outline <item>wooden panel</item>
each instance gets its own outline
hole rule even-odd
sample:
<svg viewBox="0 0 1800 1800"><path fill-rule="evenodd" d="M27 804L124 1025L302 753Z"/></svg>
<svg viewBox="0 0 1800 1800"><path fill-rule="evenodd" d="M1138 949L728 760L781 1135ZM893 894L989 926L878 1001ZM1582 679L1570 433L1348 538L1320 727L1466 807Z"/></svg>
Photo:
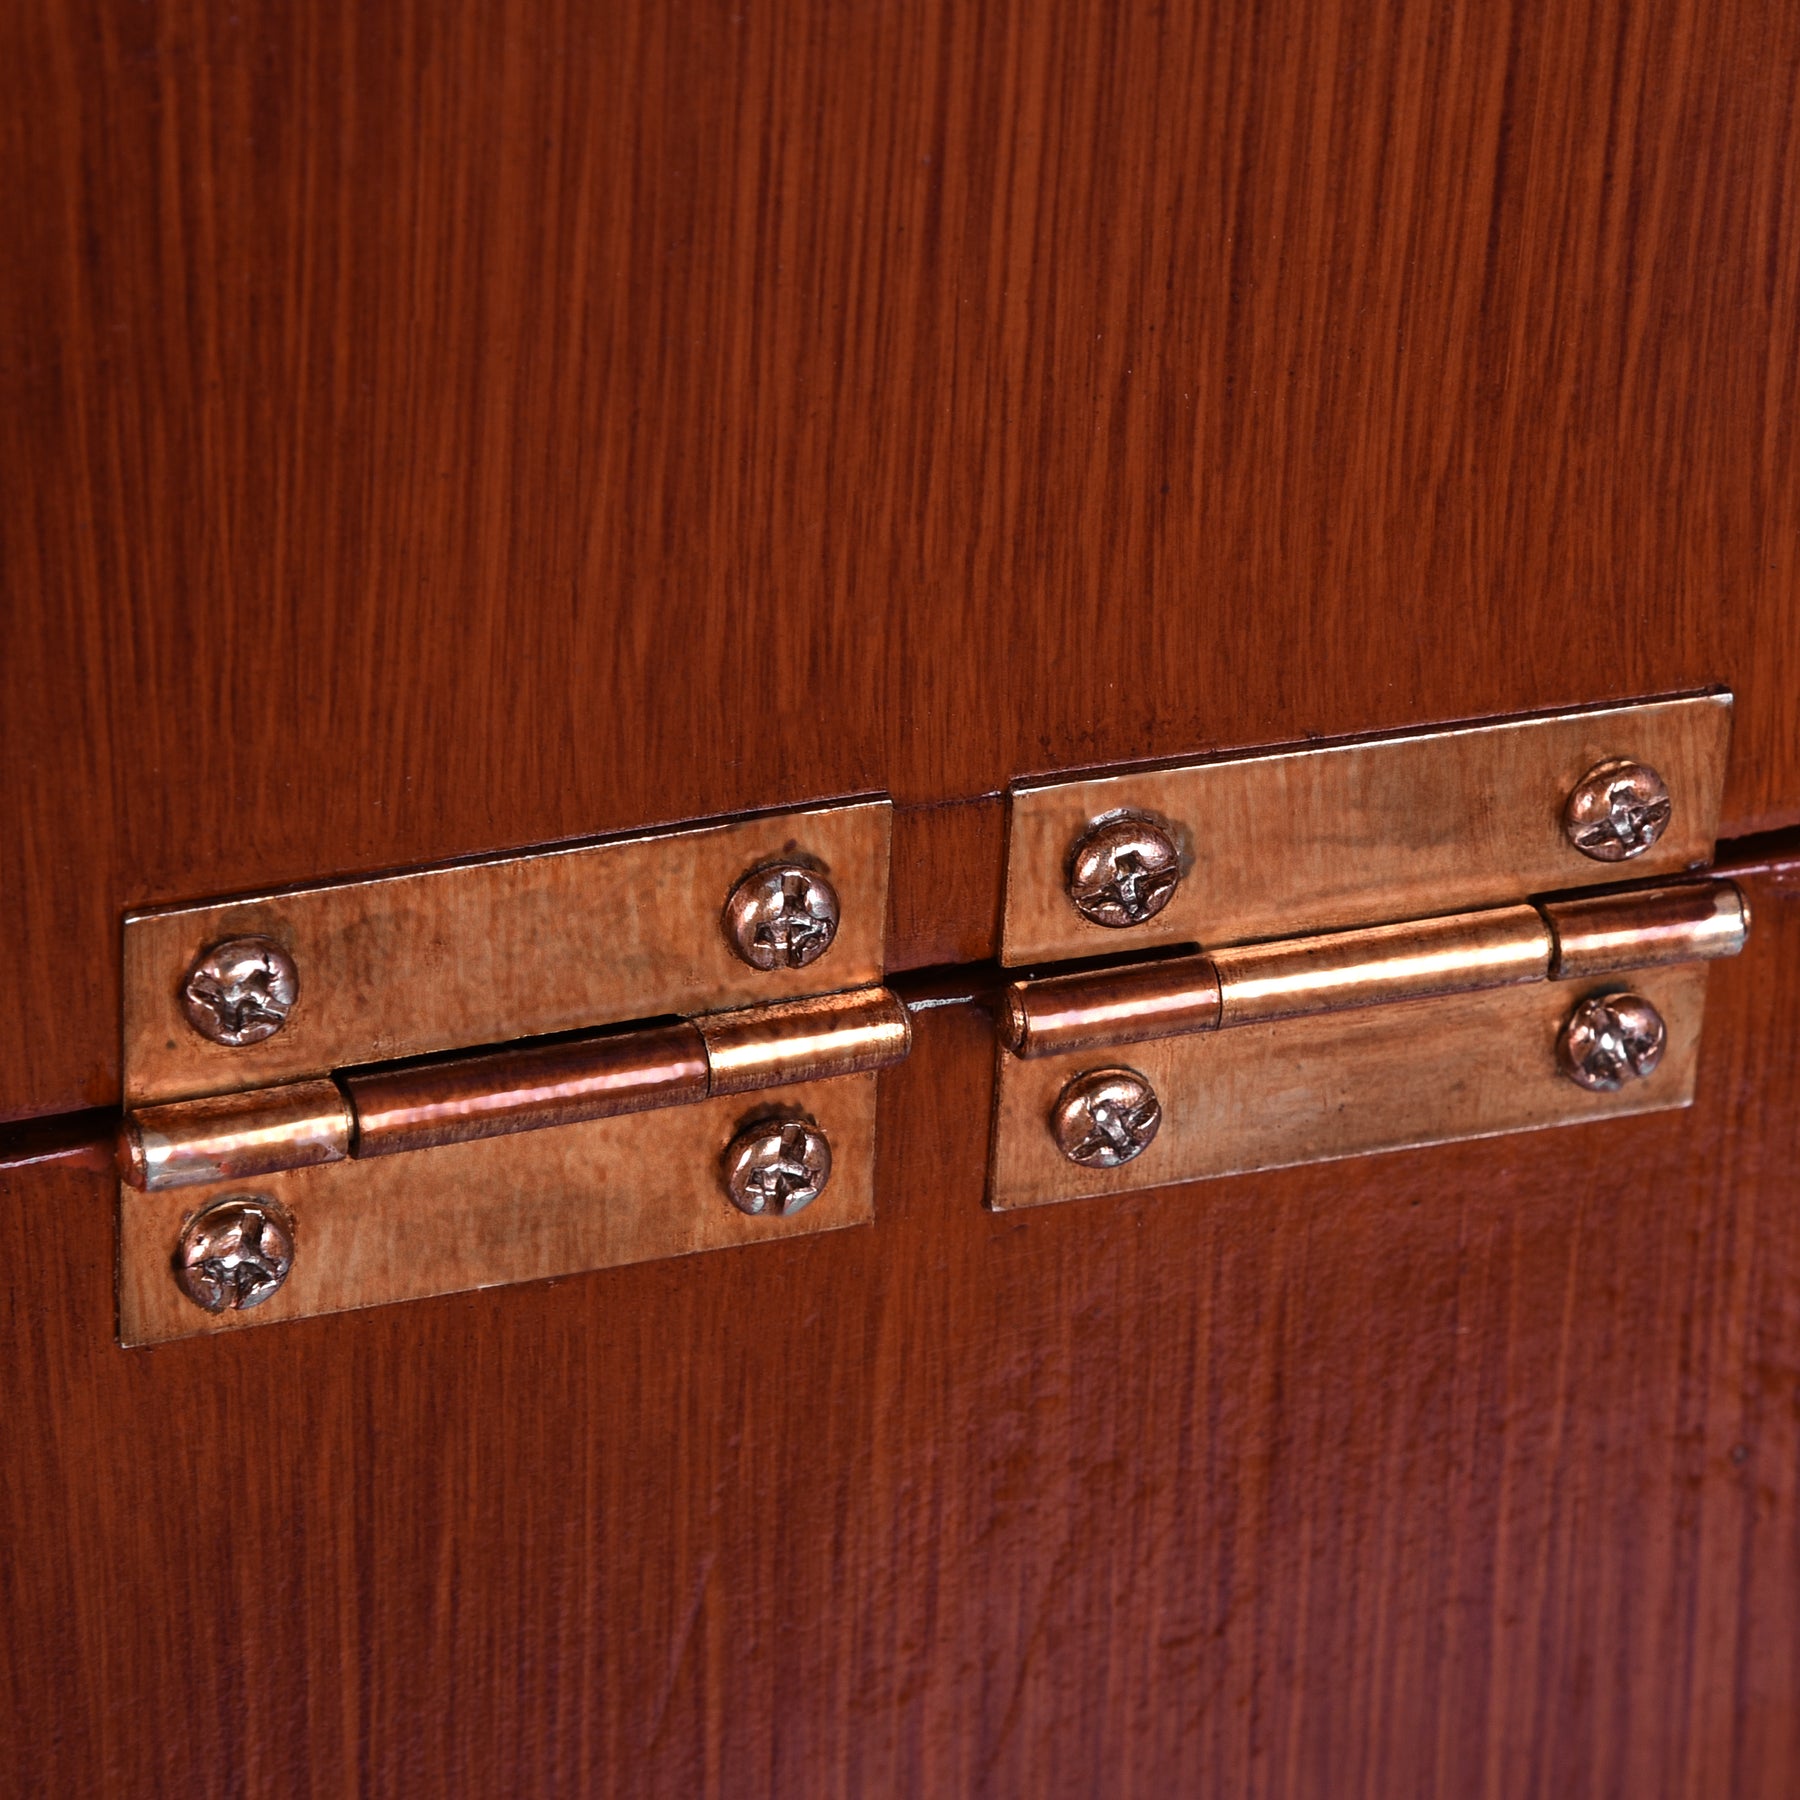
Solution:
<svg viewBox="0 0 1800 1800"><path fill-rule="evenodd" d="M1714 969L1696 1105L1689 1111L998 1216L981 1207L991 1037L974 1008L924 1013L913 1059L884 1077L875 1228L126 1352L112 1344L111 1185L97 1173L26 1169L0 1191L0 1358L15 1396L1 1465L0 1754L21 1793L971 1794L1600 1795L1787 1800L1800 1770L1800 1308L1800 1061L1800 887L1760 880L1748 952Z"/></svg>
<svg viewBox="0 0 1800 1800"><path fill-rule="evenodd" d="M118 919L128 908L881 788L913 806L970 799L1030 773L1729 683L1741 697L1726 833L1799 817L1800 239L1786 226L1800 181L1800 10L1779 0L1315 0L770 6L406 0L370 7L17 0L0 10L1 783L1 1111L23 1115L117 1096Z"/></svg>

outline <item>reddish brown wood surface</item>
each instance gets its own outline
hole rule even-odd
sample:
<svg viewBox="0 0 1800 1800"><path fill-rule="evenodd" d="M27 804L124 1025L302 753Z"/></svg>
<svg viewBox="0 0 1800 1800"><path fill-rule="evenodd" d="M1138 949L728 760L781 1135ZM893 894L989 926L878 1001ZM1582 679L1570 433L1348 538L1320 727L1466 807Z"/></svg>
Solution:
<svg viewBox="0 0 1800 1800"><path fill-rule="evenodd" d="M1695 1110L996 1217L981 1208L991 1038L973 1008L923 1014L914 1058L885 1080L877 1224L871 1229L128 1352L112 1344L111 1188L96 1176L28 1169L0 1190L0 1355L12 1396L0 1471L0 1744L12 1791L33 1794L1125 1795L1782 1797L1800 1777L1800 1208L1800 889L1760 880L1749 953L1716 969Z"/></svg>
<svg viewBox="0 0 1800 1800"><path fill-rule="evenodd" d="M869 789L895 794L894 965L965 961L993 948L1004 783L1023 773L1728 683L1740 697L1726 830L1799 820L1800 10L1779 0L1243 0L836 4L12 0L0 34L0 1118L116 1099L119 917L126 908ZM996 1218L981 1210L992 1040L973 1008L922 1014L914 1059L886 1080L874 1229L125 1353L113 1346L113 1188L55 1132L39 1164L0 1176L0 1788L27 1794L1403 1795L1790 1796L1800 1787L1800 899L1767 878L1749 955L1717 970L1695 1111Z"/></svg>
<svg viewBox="0 0 1800 1800"><path fill-rule="evenodd" d="M1726 822L1734 832L1800 816L1797 375L1800 10L1782 0L1324 0L766 6L397 0L381 7L18 0L0 9L0 533L3 548L0 1115L105 1103L117 1093L117 924L124 908L876 787L910 804L967 801L1029 771L1729 682L1743 700ZM896 898L927 935L896 956L928 961L972 939L916 895Z"/></svg>

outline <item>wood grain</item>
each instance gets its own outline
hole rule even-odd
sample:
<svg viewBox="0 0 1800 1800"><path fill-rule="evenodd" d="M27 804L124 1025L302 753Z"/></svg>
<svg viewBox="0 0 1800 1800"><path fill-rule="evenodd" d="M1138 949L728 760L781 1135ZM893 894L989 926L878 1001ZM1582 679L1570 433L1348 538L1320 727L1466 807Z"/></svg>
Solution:
<svg viewBox="0 0 1800 1800"><path fill-rule="evenodd" d="M18 1793L177 1795L394 1793L1124 1795L1782 1797L1800 1771L1800 1307L1800 1057L1800 886L1758 880L1750 950L1715 969L1693 1110L998 1216L982 1210L991 1034L972 1007L924 1013L913 1059L883 1079L875 1228L128 1352L112 1344L111 1184L54 1167L14 1172L0 1195L0 1356L15 1394L0 1471L0 1751Z"/></svg>
<svg viewBox="0 0 1800 1800"><path fill-rule="evenodd" d="M1800 10L1776 0L1315 0L770 6L399 0L383 7L21 0L0 9L0 663L2 1114L45 1112L117 1097L118 921L125 909L883 787L909 807L969 801L1027 773L1729 683L1741 698L1726 831L1800 818L1800 550L1800 241L1788 225L1800 177Z"/></svg>

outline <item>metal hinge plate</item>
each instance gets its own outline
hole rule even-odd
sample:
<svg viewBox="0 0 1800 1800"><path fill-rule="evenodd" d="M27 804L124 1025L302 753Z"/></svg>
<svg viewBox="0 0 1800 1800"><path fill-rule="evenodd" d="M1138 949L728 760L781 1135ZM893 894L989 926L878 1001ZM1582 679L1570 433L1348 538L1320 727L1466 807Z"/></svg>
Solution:
<svg viewBox="0 0 1800 1800"><path fill-rule="evenodd" d="M1001 961L1016 966L1184 943L1223 945L1492 906L1550 891L1681 874L1711 861L1727 760L1732 698L1720 691L1649 702L1430 729L1018 786L1011 794ZM1095 824L1123 815L1145 818L1168 832L1180 875L1159 911L1124 928L1099 924L1069 903L1072 848ZM1674 803L1665 831L1637 856L1604 865L1574 849L1563 823L1564 803L1584 773L1612 759L1629 759L1659 772Z"/></svg>
<svg viewBox="0 0 1800 1800"><path fill-rule="evenodd" d="M1003 1010L989 1199L999 1209L1692 1104L1708 959L1736 954L1749 928L1742 897L1728 881L1645 889L1640 879L1701 869L1712 857L1728 739L1730 695L1709 694L1024 787L1013 794L1003 957L1041 965L1010 990ZM1042 968L1041 959L1098 956L1115 959L1077 969ZM1180 945L1191 953L1121 961Z"/></svg>
<svg viewBox="0 0 1800 1800"><path fill-rule="evenodd" d="M876 1074L862 1074L666 1110L576 1122L550 1130L445 1145L417 1155L343 1161L211 1186L148 1193L122 1189L119 1298L120 1339L132 1345L834 1230L872 1221ZM266 1301L252 1309L200 1310L170 1276L185 1226L227 1195L245 1192L266 1195L292 1220L295 1240L291 1271ZM744 1125L769 1112L805 1118L829 1140L832 1177L816 1200L792 1215L746 1216L727 1202L720 1181L720 1157Z"/></svg>
<svg viewBox="0 0 1800 1800"><path fill-rule="evenodd" d="M1554 984L1496 989L1249 1025L1240 1029L1137 1043L1118 1055L1079 1051L1028 1062L1004 1053L997 1099L990 1204L1000 1210L1610 1117L1686 1107L1692 1103L1706 988L1705 965L1685 965L1633 975L1630 989L1655 1005L1668 1033L1654 1077L1616 1091L1588 1091L1565 1079L1558 1066L1558 1038L1574 1004L1605 985L1569 990ZM1060 1097L1083 1073L1120 1065L1142 1076L1159 1100L1161 1125L1140 1155L1112 1168L1084 1166L1065 1157L1048 1125Z"/></svg>
<svg viewBox="0 0 1800 1800"><path fill-rule="evenodd" d="M120 1129L120 1340L136 1344L832 1229L872 1218L875 1072L906 1054L911 1027L882 979L892 806L875 799L133 915L125 923L125 1116Z"/></svg>
<svg viewBox="0 0 1800 1800"><path fill-rule="evenodd" d="M124 922L124 1082L127 1107L291 1081L346 1067L666 1015L687 1015L878 983L882 979L892 803L878 798L605 839L129 915ZM840 901L840 923L828 955L803 967L753 969L733 954L720 924L721 906L743 872L797 854L827 873ZM298 971L298 994L280 1030L262 1041L227 1046L192 1030L182 1006L183 982L200 947L247 938L269 938L288 951Z"/></svg>

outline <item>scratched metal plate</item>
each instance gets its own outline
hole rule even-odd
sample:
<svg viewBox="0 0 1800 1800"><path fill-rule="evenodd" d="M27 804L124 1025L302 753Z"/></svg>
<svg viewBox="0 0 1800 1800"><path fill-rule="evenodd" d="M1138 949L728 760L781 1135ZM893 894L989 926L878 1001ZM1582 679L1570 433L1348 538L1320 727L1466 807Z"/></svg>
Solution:
<svg viewBox="0 0 1800 1800"><path fill-rule="evenodd" d="M302 1079L343 1067L635 1019L745 1006L874 984L882 980L892 808L887 800L867 800L632 836L131 915L124 923L124 1090L130 1106ZM830 949L807 968L757 971L738 959L725 940L720 911L739 876L763 862L799 853L825 871L840 896L841 924ZM230 1049L204 1039L187 1023L178 1000L183 979L198 950L243 934L270 937L287 949L299 968L300 995L282 1030L260 1043Z"/></svg>
<svg viewBox="0 0 1800 1800"><path fill-rule="evenodd" d="M1503 904L1543 892L1678 874L1711 861L1723 789L1731 713L1729 693L1710 694L1426 730L1069 780L1020 784L1011 797L1001 961L1014 966L1181 943L1216 946ZM1092 821L1115 811L1142 811L1166 823L1181 849L1184 877L1164 911L1139 926L1110 930L1079 915L1064 890L1069 850ZM1560 819L1570 788L1594 765L1615 756L1645 761L1662 775L1673 799L1672 823L1649 852L1618 864L1593 861L1568 845Z"/></svg>
<svg viewBox="0 0 1800 1800"><path fill-rule="evenodd" d="M723 1248L769 1242L868 1223L873 1216L876 1074L863 1074L539 1131L158 1194L120 1188L119 1329L122 1344L137 1345ZM294 1221L295 1257L288 1279L269 1299L251 1310L208 1314L179 1291L171 1267L186 1221L227 1194L256 1194L275 1199ZM791 1217L750 1218L730 1205L722 1184L720 1159L740 1125L773 1109L803 1113L824 1129L834 1151L830 1181L815 1202Z"/></svg>
<svg viewBox="0 0 1800 1800"><path fill-rule="evenodd" d="M989 1196L993 1209L1005 1210L1272 1168L1689 1106L1694 1093L1708 964L1653 969L1597 982L1543 983L1324 1014L1028 1061L1000 1052ZM1114 1170L1092 1169L1066 1161L1052 1139L1048 1116L1065 1083L1081 1072L1123 1064L1148 1077L1163 1106L1159 1132L1143 1154ZM1664 1055L1652 1075L1613 1094L1585 1091L1559 1073L1556 1057L1557 1036L1574 1005L1588 994L1624 988L1640 993L1661 1011L1668 1032Z"/></svg>

